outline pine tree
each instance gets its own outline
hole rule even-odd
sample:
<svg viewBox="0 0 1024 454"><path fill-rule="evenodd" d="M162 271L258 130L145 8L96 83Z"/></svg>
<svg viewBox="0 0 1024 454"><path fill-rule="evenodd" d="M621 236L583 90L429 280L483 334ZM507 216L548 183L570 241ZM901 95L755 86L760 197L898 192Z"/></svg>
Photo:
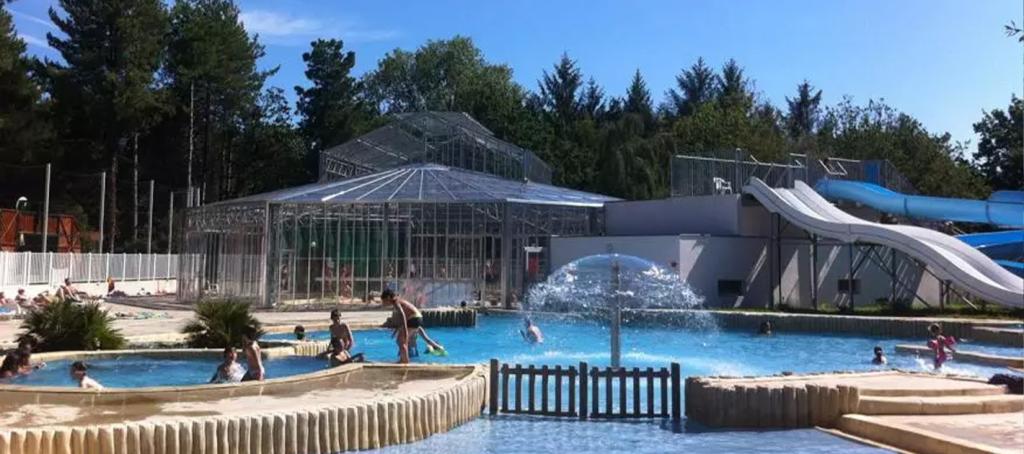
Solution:
<svg viewBox="0 0 1024 454"><path fill-rule="evenodd" d="M564 52L551 74L544 70L542 79L539 83L540 93L545 108L553 118L554 122L561 127L568 127L579 118L581 112L579 91L583 84L583 76L575 61L566 54Z"/></svg>
<svg viewBox="0 0 1024 454"><path fill-rule="evenodd" d="M590 119L597 121L603 120L606 112L606 107L604 97L604 90L599 86L595 80L591 77L588 81L581 96L580 105L584 115Z"/></svg>
<svg viewBox="0 0 1024 454"><path fill-rule="evenodd" d="M361 105L357 98L358 88L356 81L350 74L355 62L355 55L353 51L344 52L342 40L317 40L311 43L311 50L301 55L306 65L305 76L313 85L307 89L296 85L295 90L298 97L297 104L297 111L300 116L299 128L305 140L307 148L305 166L310 174L316 174L319 154L322 150L349 140L356 132L363 114Z"/></svg>
<svg viewBox="0 0 1024 454"><path fill-rule="evenodd" d="M17 35L11 15L0 5L0 162L42 162L48 149L47 142L51 134L40 95L40 91L36 84L30 77L30 60L25 56L26 45Z"/></svg>
<svg viewBox="0 0 1024 454"><path fill-rule="evenodd" d="M676 77L678 90L672 89L668 92L670 108L675 116L686 116L694 114L699 107L715 98L718 88L717 81L713 70L707 66L702 58L698 58L696 63Z"/></svg>
<svg viewBox="0 0 1024 454"><path fill-rule="evenodd" d="M114 247L118 230L117 185L120 179L119 164L132 136L146 130L154 124L163 110L162 100L154 88L155 74L162 56L167 19L164 4L159 0L59 0L62 14L51 8L49 12L50 19L65 37L47 33L48 44L61 54L63 62L47 61L42 69L53 104L61 142L70 144L64 155L63 166L80 170L96 170L109 162L110 180L110 246Z"/></svg>
<svg viewBox="0 0 1024 454"><path fill-rule="evenodd" d="M790 138L796 140L809 135L813 133L818 123L820 112L820 104L822 97L822 90L815 91L808 81L804 80L797 88L797 96L792 99L786 96L786 100L788 107L788 113L786 117L786 125Z"/></svg>
<svg viewBox="0 0 1024 454"><path fill-rule="evenodd" d="M646 84L638 68L635 72L623 102L623 113L637 115L641 121L643 126L643 130L641 134L646 135L654 131L654 110L650 92L647 88Z"/></svg>
<svg viewBox="0 0 1024 454"><path fill-rule="evenodd" d="M718 85L719 89L717 94L719 103L728 109L736 108L746 112L753 106L753 95L751 92L750 81L744 76L744 71L734 59L730 59L723 66L720 74L718 77Z"/></svg>

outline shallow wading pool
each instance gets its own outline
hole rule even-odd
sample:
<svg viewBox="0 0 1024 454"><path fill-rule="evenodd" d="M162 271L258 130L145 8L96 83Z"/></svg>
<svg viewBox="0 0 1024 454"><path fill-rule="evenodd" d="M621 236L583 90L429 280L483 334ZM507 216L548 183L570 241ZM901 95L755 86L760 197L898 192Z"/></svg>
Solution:
<svg viewBox="0 0 1024 454"><path fill-rule="evenodd" d="M674 452L777 452L781 453L882 452L875 448L862 445L812 429L762 432L752 431L708 431L689 423L683 432L668 430L660 421L616 422L580 422L571 419L503 416L483 417L452 431L413 444L388 448L383 452L396 453L459 451L489 453L521 453L566 451L651 453ZM796 373L841 370L876 370L871 361L873 347L881 344L889 357L889 366L919 371L931 370L930 358L894 354L895 344L926 344L926 332L916 339L778 332L769 338L752 333L722 330L697 331L674 328L625 327L622 334L624 367L662 367L673 361L681 364L683 375L762 375L791 371ZM543 317L535 320L544 332L545 342L536 346L524 342L520 334L521 318L510 316L480 316L476 328L430 328L428 334L447 348L448 356L427 355L422 341L419 356L412 362L481 363L495 357L504 362L539 365L574 365L582 361L600 366L609 364L608 327L598 322ZM397 348L389 330L356 331L356 352L364 352L370 361L395 361ZM1006 369L958 363L947 364L945 371L986 377ZM963 348L1003 355L1022 355L1021 349L969 343ZM325 340L330 337L326 331L307 332L308 340ZM291 339L291 334L274 334L267 339Z"/></svg>

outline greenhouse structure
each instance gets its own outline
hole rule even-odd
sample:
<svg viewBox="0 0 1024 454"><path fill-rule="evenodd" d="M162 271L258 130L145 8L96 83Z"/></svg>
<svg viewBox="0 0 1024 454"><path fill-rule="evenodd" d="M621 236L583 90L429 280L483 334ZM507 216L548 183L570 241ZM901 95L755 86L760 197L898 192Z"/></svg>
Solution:
<svg viewBox="0 0 1024 454"><path fill-rule="evenodd" d="M457 304L463 301L485 301L513 306L530 283L547 275L547 250L552 236L599 235L602 231L602 207L609 197L549 185L550 168L531 152L500 140L465 114L426 112L398 116L388 125L321 153L320 182L191 208L185 222L178 286L179 298L229 297L250 299L263 305L337 301L373 301L384 288L391 288L420 303L432 305Z"/></svg>

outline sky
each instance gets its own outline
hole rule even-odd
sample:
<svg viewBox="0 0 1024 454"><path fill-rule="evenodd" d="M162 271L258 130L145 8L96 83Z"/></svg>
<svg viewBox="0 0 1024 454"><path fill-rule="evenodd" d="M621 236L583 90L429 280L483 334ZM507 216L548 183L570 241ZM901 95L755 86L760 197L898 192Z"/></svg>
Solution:
<svg viewBox="0 0 1024 454"><path fill-rule="evenodd" d="M804 78L823 91L824 104L834 104L849 95L857 103L883 98L888 104L919 119L932 133L950 132L954 140L977 142L972 126L986 109L1007 108L1011 95L1024 93L1024 46L1004 34L1003 26L1011 21L1024 24L1024 0L870 0L848 1L782 0L683 1L525 0L505 2L473 0L390 1L310 0L240 0L246 28L266 45L266 55L260 63L263 68L281 66L269 84L284 88L294 101L294 85L305 85L301 56L314 38L339 38L357 55L356 75L372 70L380 58L394 48L412 50L429 40L462 35L471 37L490 62L509 64L517 81L533 91L544 70L549 70L564 52L578 62L586 77L593 77L610 94L623 95L635 69L640 69L657 103L675 83L675 75L701 57L716 67L734 57L744 68L762 96L781 108ZM56 58L56 52L46 46L46 33L55 31L46 14L52 0L18 0L10 5L17 28L34 55Z"/></svg>

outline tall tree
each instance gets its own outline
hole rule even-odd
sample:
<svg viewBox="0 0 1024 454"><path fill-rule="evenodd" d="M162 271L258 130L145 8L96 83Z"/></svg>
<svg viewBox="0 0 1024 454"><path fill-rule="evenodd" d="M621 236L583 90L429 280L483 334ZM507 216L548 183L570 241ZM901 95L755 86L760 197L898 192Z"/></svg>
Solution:
<svg viewBox="0 0 1024 454"><path fill-rule="evenodd" d="M973 155L974 159L988 183L994 190L1024 190L1024 100L1013 95L1006 110L994 109L983 114L983 118L973 125L974 130L980 137L976 151Z"/></svg>
<svg viewBox="0 0 1024 454"><path fill-rule="evenodd" d="M604 90L599 86L595 80L591 77L583 90L580 101L580 106L583 112L584 116L596 121L603 119L607 109L604 97L605 97Z"/></svg>
<svg viewBox="0 0 1024 454"><path fill-rule="evenodd" d="M623 109L624 113L636 115L641 119L644 128L643 135L653 131L654 109L650 93L642 76L638 68L635 72L627 91L623 104Z"/></svg>
<svg viewBox="0 0 1024 454"><path fill-rule="evenodd" d="M698 58L697 62L675 77L678 90L670 89L667 94L670 102L670 109L675 116L685 116L694 114L699 107L715 98L718 88L718 82L713 70L708 66L702 58Z"/></svg>
<svg viewBox="0 0 1024 454"><path fill-rule="evenodd" d="M817 125L820 114L820 104L822 96L822 90L815 91L808 81L804 80L797 88L797 96L793 98L786 97L786 101L788 106L788 113L786 117L786 125L790 138L795 140L811 134Z"/></svg>
<svg viewBox="0 0 1024 454"><path fill-rule="evenodd" d="M26 45L18 36L14 27L12 17L0 1L0 159L4 162L42 162L48 149L47 142L51 134L44 110L39 88L30 76L31 61L25 55Z"/></svg>
<svg viewBox="0 0 1024 454"><path fill-rule="evenodd" d="M300 117L299 128L306 142L307 149L305 163L308 174L316 174L319 154L323 149L348 141L356 132L364 113L358 97L358 87L356 81L350 74L355 62L355 54L351 51L343 51L343 41L319 39L311 43L311 50L301 55L306 66L305 76L313 85L307 89L296 85L297 103L297 112Z"/></svg>
<svg viewBox="0 0 1024 454"><path fill-rule="evenodd" d="M264 82L277 68L261 71L257 69L257 60L264 55L264 48L255 37L250 37L240 20L238 7L231 0L179 0L172 9L170 39L165 75L179 107L176 123L186 126L188 109L194 105L195 139L199 150L190 166L194 168L195 184L201 188L204 200L213 201L236 195L238 187L237 162L241 140L244 136L245 119L252 116Z"/></svg>
<svg viewBox="0 0 1024 454"><path fill-rule="evenodd" d="M580 98L579 91L583 84L583 76L575 60L574 61L564 52L559 61L554 67L552 74L545 71L539 84L540 94L544 107L556 124L562 127L568 127L580 117Z"/></svg>
<svg viewBox="0 0 1024 454"><path fill-rule="evenodd" d="M163 107L160 97L154 87L154 78L162 56L167 19L163 1L157 0L60 0L58 4L63 13L51 8L48 15L63 37L48 32L47 41L62 57L63 62L47 61L42 67L62 140L67 145L63 164L71 168L97 170L101 162L109 163L111 187L110 246L114 248L118 227L118 199L119 163L130 140L134 135L146 130L155 122Z"/></svg>
<svg viewBox="0 0 1024 454"><path fill-rule="evenodd" d="M751 91L751 83L746 77L743 69L734 59L730 59L724 64L718 77L718 99L721 104L727 108L734 108L746 111L750 109L753 105L753 94Z"/></svg>

